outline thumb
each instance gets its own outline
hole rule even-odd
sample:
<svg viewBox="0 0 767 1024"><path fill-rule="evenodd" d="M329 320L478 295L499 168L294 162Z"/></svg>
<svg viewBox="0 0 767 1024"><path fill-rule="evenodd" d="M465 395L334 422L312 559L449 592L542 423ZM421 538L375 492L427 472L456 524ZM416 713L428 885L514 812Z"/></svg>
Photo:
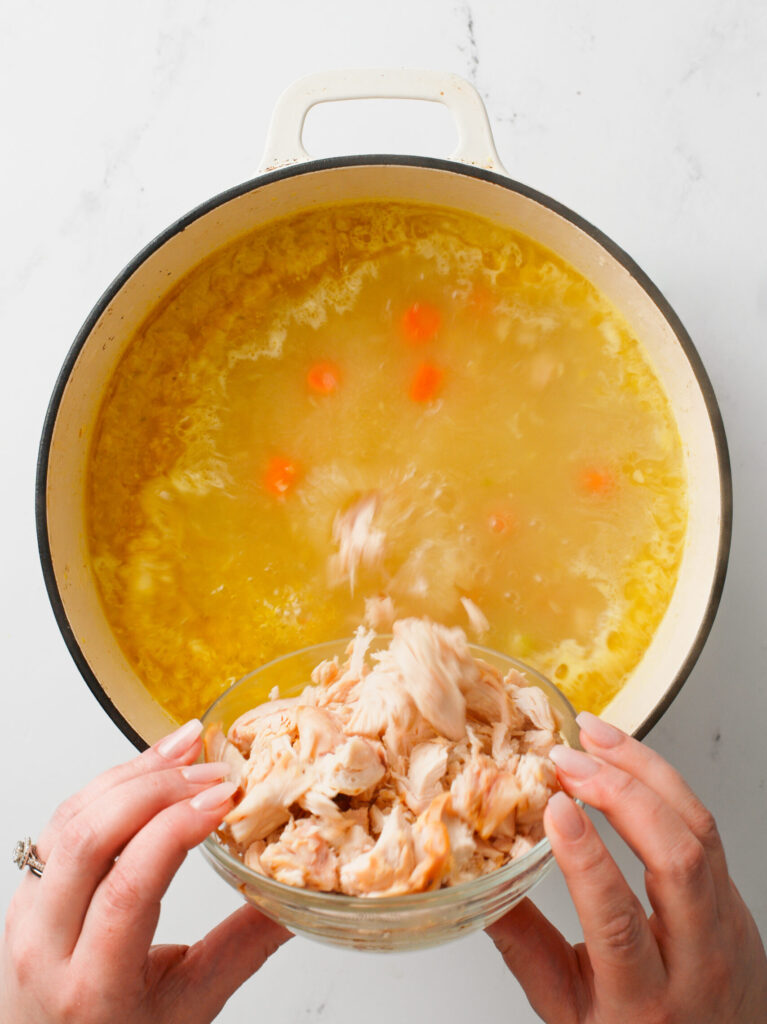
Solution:
<svg viewBox="0 0 767 1024"><path fill-rule="evenodd" d="M216 1017L230 996L283 944L293 936L288 930L265 916L252 906L246 905L236 911L218 925L201 940L187 950L182 961L172 973L176 975L170 987L175 993L182 992L181 1002L186 1003L186 1012L181 1018L187 1022L210 1022Z"/></svg>

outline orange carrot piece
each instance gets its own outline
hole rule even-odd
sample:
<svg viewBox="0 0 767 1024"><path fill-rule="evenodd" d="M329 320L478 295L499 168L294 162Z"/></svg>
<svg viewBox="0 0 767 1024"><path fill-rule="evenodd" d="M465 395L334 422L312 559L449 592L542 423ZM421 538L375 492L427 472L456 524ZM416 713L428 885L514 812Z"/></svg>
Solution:
<svg viewBox="0 0 767 1024"><path fill-rule="evenodd" d="M444 376L444 371L433 364L423 362L417 369L411 382L410 391L410 398L416 402L426 402L433 401L437 396L441 388Z"/></svg>
<svg viewBox="0 0 767 1024"><path fill-rule="evenodd" d="M580 479L581 488L588 493L596 495L605 495L614 490L616 483L614 476L610 471L604 468L594 467L588 467L581 472Z"/></svg>
<svg viewBox="0 0 767 1024"><path fill-rule="evenodd" d="M307 375L307 383L310 390L322 395L329 395L339 387L341 377L339 368L333 362L320 362L311 367Z"/></svg>
<svg viewBox="0 0 767 1024"><path fill-rule="evenodd" d="M415 302L403 314L401 320L402 333L409 342L418 344L430 341L437 335L442 323L442 314L437 308L427 303Z"/></svg>
<svg viewBox="0 0 767 1024"><path fill-rule="evenodd" d="M488 525L492 531L499 534L504 533L511 532L515 525L515 519L512 513L508 512L494 512L488 518Z"/></svg>
<svg viewBox="0 0 767 1024"><path fill-rule="evenodd" d="M282 456L275 456L270 459L264 474L263 483L266 490L277 497L284 497L293 485L298 474L298 468L295 462Z"/></svg>

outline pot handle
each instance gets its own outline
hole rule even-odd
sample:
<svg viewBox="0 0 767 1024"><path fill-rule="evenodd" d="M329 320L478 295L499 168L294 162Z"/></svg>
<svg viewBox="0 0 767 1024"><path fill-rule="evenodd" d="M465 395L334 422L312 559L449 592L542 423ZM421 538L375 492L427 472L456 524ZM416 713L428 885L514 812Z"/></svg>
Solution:
<svg viewBox="0 0 767 1024"><path fill-rule="evenodd" d="M302 77L287 88L277 100L271 119L259 173L311 159L302 144L303 127L309 110L317 104L334 101L377 98L390 99L413 99L442 103L452 113L459 135L458 147L451 155L451 159L506 174L496 151L486 109L476 89L466 80L455 74L430 70L396 69L350 69L322 72Z"/></svg>

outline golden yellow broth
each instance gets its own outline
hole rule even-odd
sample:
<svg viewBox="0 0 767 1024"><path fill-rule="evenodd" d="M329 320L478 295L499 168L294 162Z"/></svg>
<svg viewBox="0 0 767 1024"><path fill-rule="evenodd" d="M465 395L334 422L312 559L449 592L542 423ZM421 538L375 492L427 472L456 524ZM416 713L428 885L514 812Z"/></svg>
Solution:
<svg viewBox="0 0 767 1024"><path fill-rule="evenodd" d="M385 590L393 596L398 614L427 614L446 623L467 624L460 597L472 598L492 624L484 644L525 659L555 679L576 705L598 711L615 694L641 657L671 597L686 532L685 477L678 433L665 394L625 321L584 278L553 254L529 239L472 216L436 207L373 202L330 206L269 224L202 262L150 315L127 347L103 402L89 464L87 503L90 550L106 613L126 655L153 696L179 720L198 714L233 680L282 652L349 634L362 619L365 597ZM381 495L380 524L388 536L384 567L362 571L353 592L328 578L334 516L370 490ZM414 344L403 329L403 314L415 302L439 309L442 322L434 338ZM434 401L412 400L412 377L424 361L445 372ZM284 497L276 497L264 484L273 457L291 459L298 473ZM340 369L340 385L327 396L307 386L307 373L317 361L330 361Z"/></svg>

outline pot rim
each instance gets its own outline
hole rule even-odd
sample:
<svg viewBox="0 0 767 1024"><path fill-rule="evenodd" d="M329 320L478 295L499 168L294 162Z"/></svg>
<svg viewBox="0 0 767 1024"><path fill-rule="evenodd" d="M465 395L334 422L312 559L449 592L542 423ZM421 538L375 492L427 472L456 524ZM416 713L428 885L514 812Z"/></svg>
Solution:
<svg viewBox="0 0 767 1024"><path fill-rule="evenodd" d="M721 515L716 566L702 622L684 660L659 702L633 734L641 740L657 723L678 694L690 674L711 631L724 588L732 534L732 473L724 425L711 381L692 340L666 297L634 260L604 232L560 202L503 174L449 159L397 154L361 154L310 160L269 171L219 193L193 208L150 241L122 270L100 296L75 337L57 377L44 420L38 454L35 487L35 516L38 548L45 585L57 624L72 658L93 695L119 729L141 751L148 746L107 695L81 649L68 618L54 572L48 530L47 481L52 439L60 404L75 363L98 320L127 281L153 253L195 221L220 206L257 188L302 174L347 167L370 166L413 166L470 176L513 191L551 210L594 239L613 259L617 260L650 298L672 330L689 363L703 397L716 448L721 498Z"/></svg>

